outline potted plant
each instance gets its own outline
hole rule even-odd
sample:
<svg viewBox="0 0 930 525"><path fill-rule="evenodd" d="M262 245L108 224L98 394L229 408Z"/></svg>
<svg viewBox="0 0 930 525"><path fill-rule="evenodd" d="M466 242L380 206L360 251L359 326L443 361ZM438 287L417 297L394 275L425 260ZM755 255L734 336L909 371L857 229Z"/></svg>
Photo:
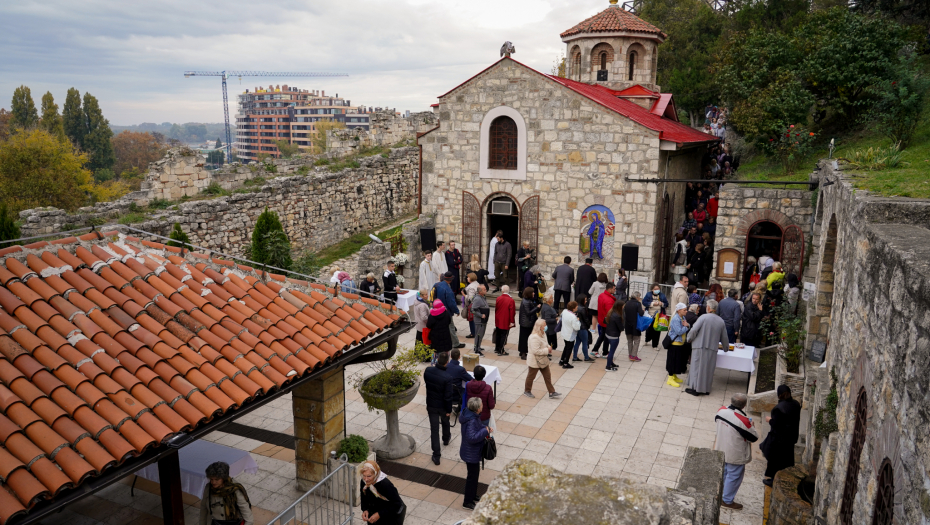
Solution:
<svg viewBox="0 0 930 525"><path fill-rule="evenodd" d="M411 402L417 393L420 383L420 373L418 364L432 355L430 349L418 342L415 347L399 349L392 359L372 362L376 372L367 376L356 374L352 379L353 386L358 391L370 410L381 410L385 412L387 427L386 434L372 443L371 447L381 458L394 459L410 456L415 449L415 440L408 435L401 434L399 429L398 410ZM386 344L377 349L381 351L386 350Z"/></svg>
<svg viewBox="0 0 930 525"><path fill-rule="evenodd" d="M803 404L805 376L803 364L804 346L806 335L804 313L795 311L795 305L786 302L773 309L772 315L768 317L764 323L768 332L777 344L778 354L776 377L776 388L780 385L785 384L791 387L793 397Z"/></svg>
<svg viewBox="0 0 930 525"><path fill-rule="evenodd" d="M350 475L355 482L343 488L344 492L334 488L336 492L328 496L349 503L353 506L359 506L359 489L361 478L359 467L361 463L367 460L376 460L375 454L369 450L368 440L359 435L352 434L348 436L339 443L337 450L333 451L329 460L329 473L334 472L336 468L343 464L343 455L345 455L346 461L353 466Z"/></svg>

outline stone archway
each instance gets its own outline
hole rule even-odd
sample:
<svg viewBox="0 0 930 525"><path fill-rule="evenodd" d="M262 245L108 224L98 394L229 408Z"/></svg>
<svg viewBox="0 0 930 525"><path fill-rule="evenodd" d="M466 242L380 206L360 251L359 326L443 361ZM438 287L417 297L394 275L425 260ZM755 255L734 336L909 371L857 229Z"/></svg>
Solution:
<svg viewBox="0 0 930 525"><path fill-rule="evenodd" d="M774 222L783 230L790 226L795 225L794 221L789 217L783 213L772 209L759 209L748 213L742 217L736 231L736 236L744 238L748 235L750 228L755 224L762 221Z"/></svg>

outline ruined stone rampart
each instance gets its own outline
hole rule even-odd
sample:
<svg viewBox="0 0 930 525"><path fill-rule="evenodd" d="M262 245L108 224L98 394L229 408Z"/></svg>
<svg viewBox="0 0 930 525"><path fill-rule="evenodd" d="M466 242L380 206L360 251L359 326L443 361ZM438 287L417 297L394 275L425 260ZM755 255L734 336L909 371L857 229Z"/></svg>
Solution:
<svg viewBox="0 0 930 525"><path fill-rule="evenodd" d="M417 203L418 149L412 147L392 150L386 157L381 155L360 159L358 168L343 170L337 173L317 169L305 175L281 176L270 180L252 193L240 193L213 199L179 203L166 210L155 212L146 220L131 226L166 237L175 223L179 223L194 244L232 255L240 255L243 248L249 241L255 220L266 207L277 212L294 248L315 250L333 244L358 232L371 229L415 211ZM39 208L21 212L23 237L59 232L66 229L113 222L130 210L131 200L81 208L78 213L72 214L53 208ZM295 163L278 164L279 171L296 172ZM275 176L262 171L258 175Z"/></svg>

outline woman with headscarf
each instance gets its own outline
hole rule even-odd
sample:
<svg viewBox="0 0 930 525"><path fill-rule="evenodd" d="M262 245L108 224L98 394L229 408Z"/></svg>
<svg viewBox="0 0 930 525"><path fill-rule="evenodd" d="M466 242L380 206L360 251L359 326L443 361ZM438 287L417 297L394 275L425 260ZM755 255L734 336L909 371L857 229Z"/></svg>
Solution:
<svg viewBox="0 0 930 525"><path fill-rule="evenodd" d="M534 265L525 272L524 271L521 292L522 295L522 290L531 287L534 292L534 297L538 298L539 294L539 281L541 277L541 271L539 265Z"/></svg>
<svg viewBox="0 0 930 525"><path fill-rule="evenodd" d="M686 319L687 307L684 303L678 303L675 307L675 311L669 324L669 332L667 337L670 339L671 343L668 349L666 361L666 368L668 375L667 384L679 389L684 380L679 378L677 374L684 374L687 370L688 358L690 355L685 346L686 342L686 335L690 327L690 325Z"/></svg>
<svg viewBox="0 0 930 525"><path fill-rule="evenodd" d="M397 489L382 471L374 460L367 460L359 465L358 469L361 477L360 486L360 505L362 512L362 521L368 523L376 523L380 525L397 525L403 522L406 507Z"/></svg>
<svg viewBox="0 0 930 525"><path fill-rule="evenodd" d="M763 480L764 484L771 487L773 478L778 471L794 466L794 449L799 437L799 430L801 410L801 405L792 398L790 387L781 384L776 391L779 401L765 420L770 424L770 430L766 439L760 444L760 448L768 462L764 476L770 479Z"/></svg>
<svg viewBox="0 0 930 525"><path fill-rule="evenodd" d="M241 484L233 482L229 475L229 465L224 462L216 462L209 465L205 471L208 482L204 489L201 500L200 525L254 525L249 497L245 489Z"/></svg>
<svg viewBox="0 0 930 525"><path fill-rule="evenodd" d="M349 273L342 271L337 273L337 278L340 284L341 292L344 293L355 293L355 284L351 277Z"/></svg>
<svg viewBox="0 0 930 525"><path fill-rule="evenodd" d="M452 348L452 340L449 326L452 322L452 317L443 304L441 300L437 299L433 301L433 307L430 311L426 326L430 331L429 338L435 353L442 352L449 352Z"/></svg>

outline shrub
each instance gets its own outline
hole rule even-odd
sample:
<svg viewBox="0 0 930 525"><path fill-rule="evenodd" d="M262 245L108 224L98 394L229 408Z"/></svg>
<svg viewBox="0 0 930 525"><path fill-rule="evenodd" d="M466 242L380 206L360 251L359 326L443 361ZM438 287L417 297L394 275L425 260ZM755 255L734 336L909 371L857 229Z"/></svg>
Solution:
<svg viewBox="0 0 930 525"><path fill-rule="evenodd" d="M170 234L171 241L169 241L168 246L190 249L190 240L187 234L184 232L179 223L175 223L172 231Z"/></svg>
<svg viewBox="0 0 930 525"><path fill-rule="evenodd" d="M368 441L363 437L358 435L352 434L341 441L338 446L337 452L337 456L341 456L343 453L347 455L348 461L352 463L359 463L364 461L368 458L369 450Z"/></svg>
<svg viewBox="0 0 930 525"><path fill-rule="evenodd" d="M283 268L289 268L290 264L290 257L289 253L290 245L279 218L275 212L265 208L256 221L254 230L253 230L250 254L253 261L257 263L275 266ZM269 241L277 243L273 248L277 257L280 259L280 248L282 243L286 243L288 249L287 266L282 266L278 264L274 264L271 259L272 257L268 245ZM269 234L276 231L280 232L282 236L270 236ZM275 262L283 262L279 260Z"/></svg>
<svg viewBox="0 0 930 525"><path fill-rule="evenodd" d="M773 332L778 335L779 354L785 361L788 373L798 373L803 355L804 343L807 333L805 329L806 321L805 316L795 312L795 306L786 301L781 305L774 308L772 314L763 320L762 325L765 332Z"/></svg>
<svg viewBox="0 0 930 525"><path fill-rule="evenodd" d="M219 183L214 181L210 183L207 187L202 190L203 195L216 196L223 196L231 194L226 190L221 187Z"/></svg>
<svg viewBox="0 0 930 525"><path fill-rule="evenodd" d="M842 158L847 162L855 169L874 171L898 167L901 163L902 152L898 144L892 144L886 148L876 147L870 147L864 150L855 150L850 158Z"/></svg>
<svg viewBox="0 0 930 525"><path fill-rule="evenodd" d="M291 246L288 237L282 230L269 231L265 236L264 243L265 252L268 258L263 263L268 266L276 267L286 270L290 269L292 265L291 250Z"/></svg>
<svg viewBox="0 0 930 525"><path fill-rule="evenodd" d="M10 244L2 241L7 241L20 238L21 234L19 226L16 223L6 204L7 203L0 203L0 247Z"/></svg>
<svg viewBox="0 0 930 525"><path fill-rule="evenodd" d="M304 251L294 262L291 268L295 273L310 276L317 276L321 268L319 261L315 253L308 251Z"/></svg>
<svg viewBox="0 0 930 525"><path fill-rule="evenodd" d="M164 199L156 198L151 201L150 202L148 207L151 209L166 209L172 206L171 201Z"/></svg>
<svg viewBox="0 0 930 525"><path fill-rule="evenodd" d="M304 165L299 168L298 167L297 174L302 175L306 175L310 172L310 167L308 165Z"/></svg>
<svg viewBox="0 0 930 525"><path fill-rule="evenodd" d="M415 346L399 349L391 359L373 362L372 366L377 372L369 378L364 377L360 371L350 378L353 387L361 393L385 396L395 395L410 389L416 382L420 375L418 364L432 357L432 349L417 341ZM394 409L389 405L368 406L369 410L379 409L384 410ZM378 347L375 351L385 351L388 345L384 344Z"/></svg>
<svg viewBox="0 0 930 525"><path fill-rule="evenodd" d="M809 131L801 125L790 125L786 128L780 129L774 137L769 137L767 141L762 141L762 149L767 156L777 159L781 164L786 174L793 172L798 165L812 150L815 133Z"/></svg>
<svg viewBox="0 0 930 525"><path fill-rule="evenodd" d="M917 55L912 46L908 46L900 54L898 63L893 67L893 75L889 78L885 78L871 86L868 90L876 99L872 107L861 119L874 130L886 136L901 149L905 149L912 138L923 113L925 100L930 92L930 77L921 70Z"/></svg>

